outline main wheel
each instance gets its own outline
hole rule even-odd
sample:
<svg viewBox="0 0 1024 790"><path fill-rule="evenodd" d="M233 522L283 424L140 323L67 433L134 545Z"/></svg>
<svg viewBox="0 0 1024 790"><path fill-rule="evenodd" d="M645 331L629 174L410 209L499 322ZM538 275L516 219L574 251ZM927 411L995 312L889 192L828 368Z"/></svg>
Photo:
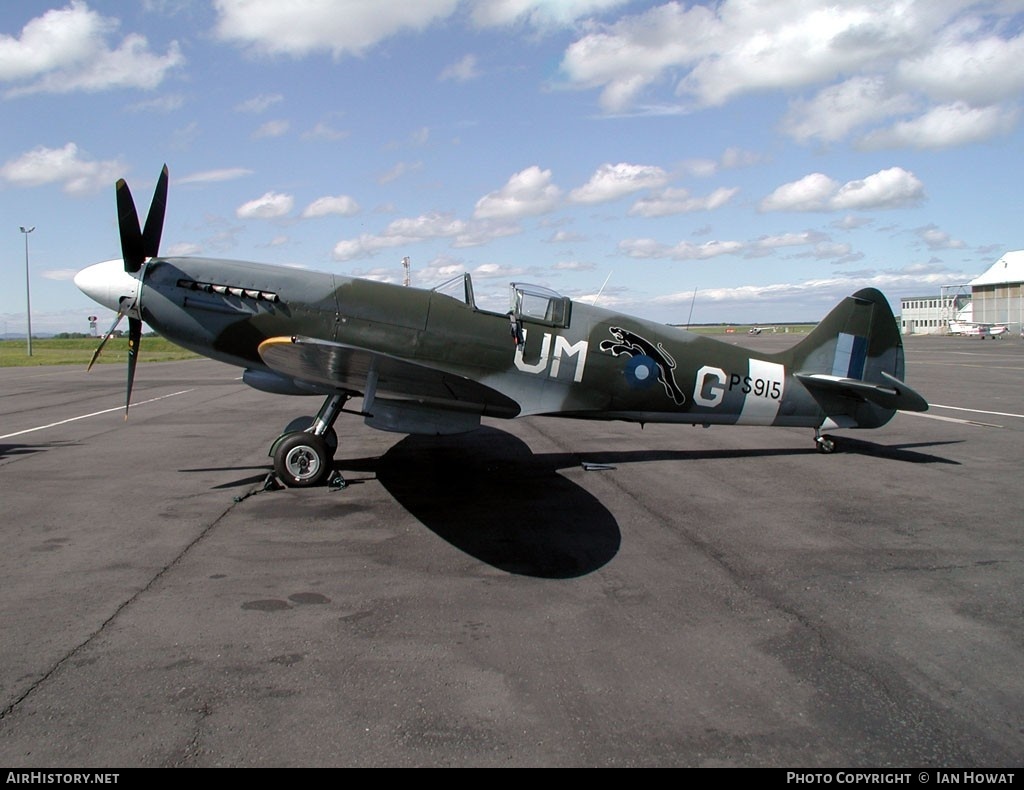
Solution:
<svg viewBox="0 0 1024 790"><path fill-rule="evenodd" d="M282 434L286 434L300 431L304 431L310 427L314 421L314 417L310 416L304 416L293 419L285 428ZM330 453L330 457L333 458L338 448L338 438L333 426L324 435L327 447Z"/></svg>
<svg viewBox="0 0 1024 790"><path fill-rule="evenodd" d="M324 481L332 468L332 456L323 438L306 432L293 432L285 436L278 442L274 454L274 469L280 480L288 487L308 487L316 485Z"/></svg>

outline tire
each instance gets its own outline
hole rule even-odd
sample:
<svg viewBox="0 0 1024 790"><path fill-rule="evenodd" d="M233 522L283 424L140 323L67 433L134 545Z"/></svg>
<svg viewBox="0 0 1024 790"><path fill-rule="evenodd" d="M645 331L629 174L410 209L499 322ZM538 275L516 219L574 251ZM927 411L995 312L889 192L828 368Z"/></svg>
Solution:
<svg viewBox="0 0 1024 790"><path fill-rule="evenodd" d="M304 416L293 419L285 428L281 434L286 434L294 432L304 431L310 427L314 421L314 417L310 416ZM327 447L331 458L335 456L338 446L338 438L333 426L324 435Z"/></svg>
<svg viewBox="0 0 1024 790"><path fill-rule="evenodd" d="M279 479L288 487L310 487L320 484L326 479L333 466L333 458L323 438L304 432L293 432L285 436L278 442L274 455L274 469Z"/></svg>

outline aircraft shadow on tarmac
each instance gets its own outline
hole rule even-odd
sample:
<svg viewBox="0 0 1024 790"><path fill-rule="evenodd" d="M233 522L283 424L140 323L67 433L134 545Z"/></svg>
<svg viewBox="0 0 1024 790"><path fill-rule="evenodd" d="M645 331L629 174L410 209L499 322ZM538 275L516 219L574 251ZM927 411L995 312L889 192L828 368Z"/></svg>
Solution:
<svg viewBox="0 0 1024 790"><path fill-rule="evenodd" d="M839 440L839 447L843 453L856 454L910 463L935 463L953 465L961 465L959 461L921 452L914 448L934 447L962 443L962 440L956 440L910 443L899 445L884 445L853 438L844 435Z"/></svg>
<svg viewBox="0 0 1024 790"><path fill-rule="evenodd" d="M483 428L468 434L436 437L410 436L397 443L374 464L379 481L398 503L434 533L462 551L494 567L516 574L547 578L572 578L585 575L608 563L618 551L622 539L617 522L607 508L589 492L557 473L569 456L534 454L522 440L494 428Z"/></svg>
<svg viewBox="0 0 1024 790"><path fill-rule="evenodd" d="M0 444L0 459L12 456L17 456L28 455L60 447L65 447L72 446L72 443L66 442L50 442L43 444L36 445L26 444Z"/></svg>

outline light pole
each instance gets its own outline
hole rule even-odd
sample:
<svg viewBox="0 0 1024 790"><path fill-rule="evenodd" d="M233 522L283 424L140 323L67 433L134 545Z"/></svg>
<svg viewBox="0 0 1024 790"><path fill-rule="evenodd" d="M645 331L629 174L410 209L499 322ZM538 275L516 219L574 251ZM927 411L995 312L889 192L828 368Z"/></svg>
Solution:
<svg viewBox="0 0 1024 790"><path fill-rule="evenodd" d="M30 227L20 226L20 231L24 234L25 240L25 256L26 290L27 320L28 329L27 344L27 356L32 357L32 339L31 316L30 286L29 271L29 252L28 235L35 230L35 226Z"/></svg>

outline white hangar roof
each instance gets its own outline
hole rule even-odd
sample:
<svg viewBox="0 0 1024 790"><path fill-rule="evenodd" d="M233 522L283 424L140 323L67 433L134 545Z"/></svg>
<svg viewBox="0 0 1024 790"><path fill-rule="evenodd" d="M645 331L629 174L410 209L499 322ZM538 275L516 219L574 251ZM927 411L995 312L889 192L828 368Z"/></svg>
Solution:
<svg viewBox="0 0 1024 790"><path fill-rule="evenodd" d="M985 285L992 285L1024 282L1024 250L1007 252L987 270L968 284L972 286Z"/></svg>

